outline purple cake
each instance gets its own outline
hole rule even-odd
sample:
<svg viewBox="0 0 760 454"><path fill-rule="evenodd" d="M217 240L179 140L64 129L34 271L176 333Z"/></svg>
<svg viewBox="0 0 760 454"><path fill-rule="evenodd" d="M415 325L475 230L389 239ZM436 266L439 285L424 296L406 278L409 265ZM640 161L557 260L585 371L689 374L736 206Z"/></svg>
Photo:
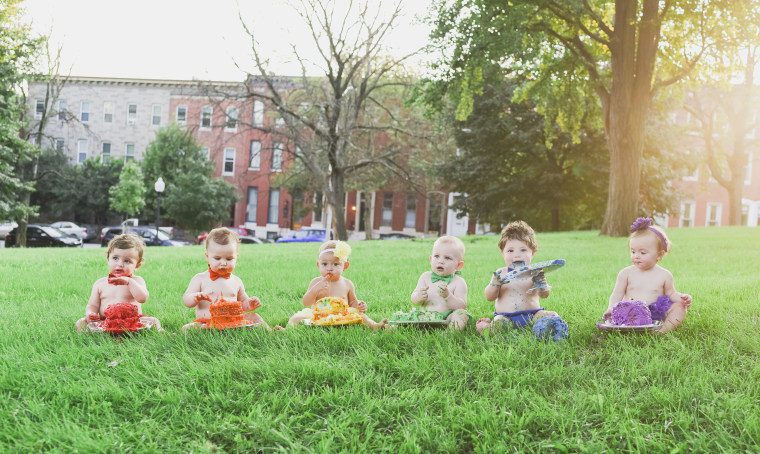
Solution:
<svg viewBox="0 0 760 454"><path fill-rule="evenodd" d="M651 312L645 302L641 301L621 301L612 309L612 322L614 325L637 326L648 325L652 324L652 317Z"/></svg>

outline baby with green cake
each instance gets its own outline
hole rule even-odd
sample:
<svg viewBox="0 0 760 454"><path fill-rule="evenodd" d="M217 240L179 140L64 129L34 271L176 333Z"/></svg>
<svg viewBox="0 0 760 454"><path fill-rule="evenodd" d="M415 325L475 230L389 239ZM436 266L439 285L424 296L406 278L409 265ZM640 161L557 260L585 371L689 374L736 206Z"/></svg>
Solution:
<svg viewBox="0 0 760 454"><path fill-rule="evenodd" d="M467 301L467 285L463 278L457 274L462 268L464 264L465 245L459 238L452 236L443 236L434 243L430 260L431 270L423 273L420 277L416 287L411 295L411 302L420 308L406 314L395 314L391 320L426 321L441 321L445 320L450 328L464 330L469 319L466 309Z"/></svg>

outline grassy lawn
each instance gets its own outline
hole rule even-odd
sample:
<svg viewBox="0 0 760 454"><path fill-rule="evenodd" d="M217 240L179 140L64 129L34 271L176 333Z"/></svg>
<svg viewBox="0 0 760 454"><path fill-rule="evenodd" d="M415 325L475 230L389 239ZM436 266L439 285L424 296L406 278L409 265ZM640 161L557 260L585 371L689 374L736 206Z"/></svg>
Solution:
<svg viewBox="0 0 760 454"><path fill-rule="evenodd" d="M327 329L303 327L276 334L262 330L180 333L180 327L194 318L194 310L183 307L181 296L192 276L206 267L201 246L149 249L140 273L152 295L142 310L161 319L168 333L142 333L129 337L75 333L73 324L82 314L93 282L108 273L103 249L45 250L0 249L0 422L0 452L190 452L380 452L622 452L758 452L760 447L760 228L669 229L674 248L661 264L674 274L677 290L691 294L695 301L683 328L666 336L600 334L595 326L606 306L618 271L630 263L626 240L597 237L597 232L540 233L537 261L564 257L568 265L546 277L554 290L543 306L560 313L570 326L570 340L559 344L536 342L526 333L486 342L473 331L458 333L401 329L374 333L358 327ZM352 242L351 267L346 271L375 321L412 306L408 299L420 274L427 269L432 240ZM249 295L258 295L265 306L258 311L270 325L283 324L297 310L309 280L316 276L316 244L242 245L236 273L244 280ZM482 295L493 270L503 265L495 236L468 237L463 275L469 286L469 311L476 317L488 316L494 308Z"/></svg>

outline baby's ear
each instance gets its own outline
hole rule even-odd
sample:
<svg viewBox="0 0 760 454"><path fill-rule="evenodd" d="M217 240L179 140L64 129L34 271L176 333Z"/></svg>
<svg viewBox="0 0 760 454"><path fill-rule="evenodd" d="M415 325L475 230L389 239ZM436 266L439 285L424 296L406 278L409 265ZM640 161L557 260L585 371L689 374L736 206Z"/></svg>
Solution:
<svg viewBox="0 0 760 454"><path fill-rule="evenodd" d="M462 269L464 265L464 261L459 261L459 264L458 262L456 270L458 271Z"/></svg>
<svg viewBox="0 0 760 454"><path fill-rule="evenodd" d="M344 271L348 269L349 265L348 259L344 264Z"/></svg>

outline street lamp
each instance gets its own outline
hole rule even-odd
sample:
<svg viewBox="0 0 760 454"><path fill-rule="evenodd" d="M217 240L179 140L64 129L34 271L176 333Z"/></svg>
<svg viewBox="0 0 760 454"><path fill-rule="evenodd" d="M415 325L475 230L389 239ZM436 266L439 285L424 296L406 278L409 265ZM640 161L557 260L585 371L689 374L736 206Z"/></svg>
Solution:
<svg viewBox="0 0 760 454"><path fill-rule="evenodd" d="M158 241L159 234L160 218L160 206L161 196L165 188L165 184L161 176L155 183L154 188L157 194L157 203L156 214L157 218L156 225L156 241Z"/></svg>

